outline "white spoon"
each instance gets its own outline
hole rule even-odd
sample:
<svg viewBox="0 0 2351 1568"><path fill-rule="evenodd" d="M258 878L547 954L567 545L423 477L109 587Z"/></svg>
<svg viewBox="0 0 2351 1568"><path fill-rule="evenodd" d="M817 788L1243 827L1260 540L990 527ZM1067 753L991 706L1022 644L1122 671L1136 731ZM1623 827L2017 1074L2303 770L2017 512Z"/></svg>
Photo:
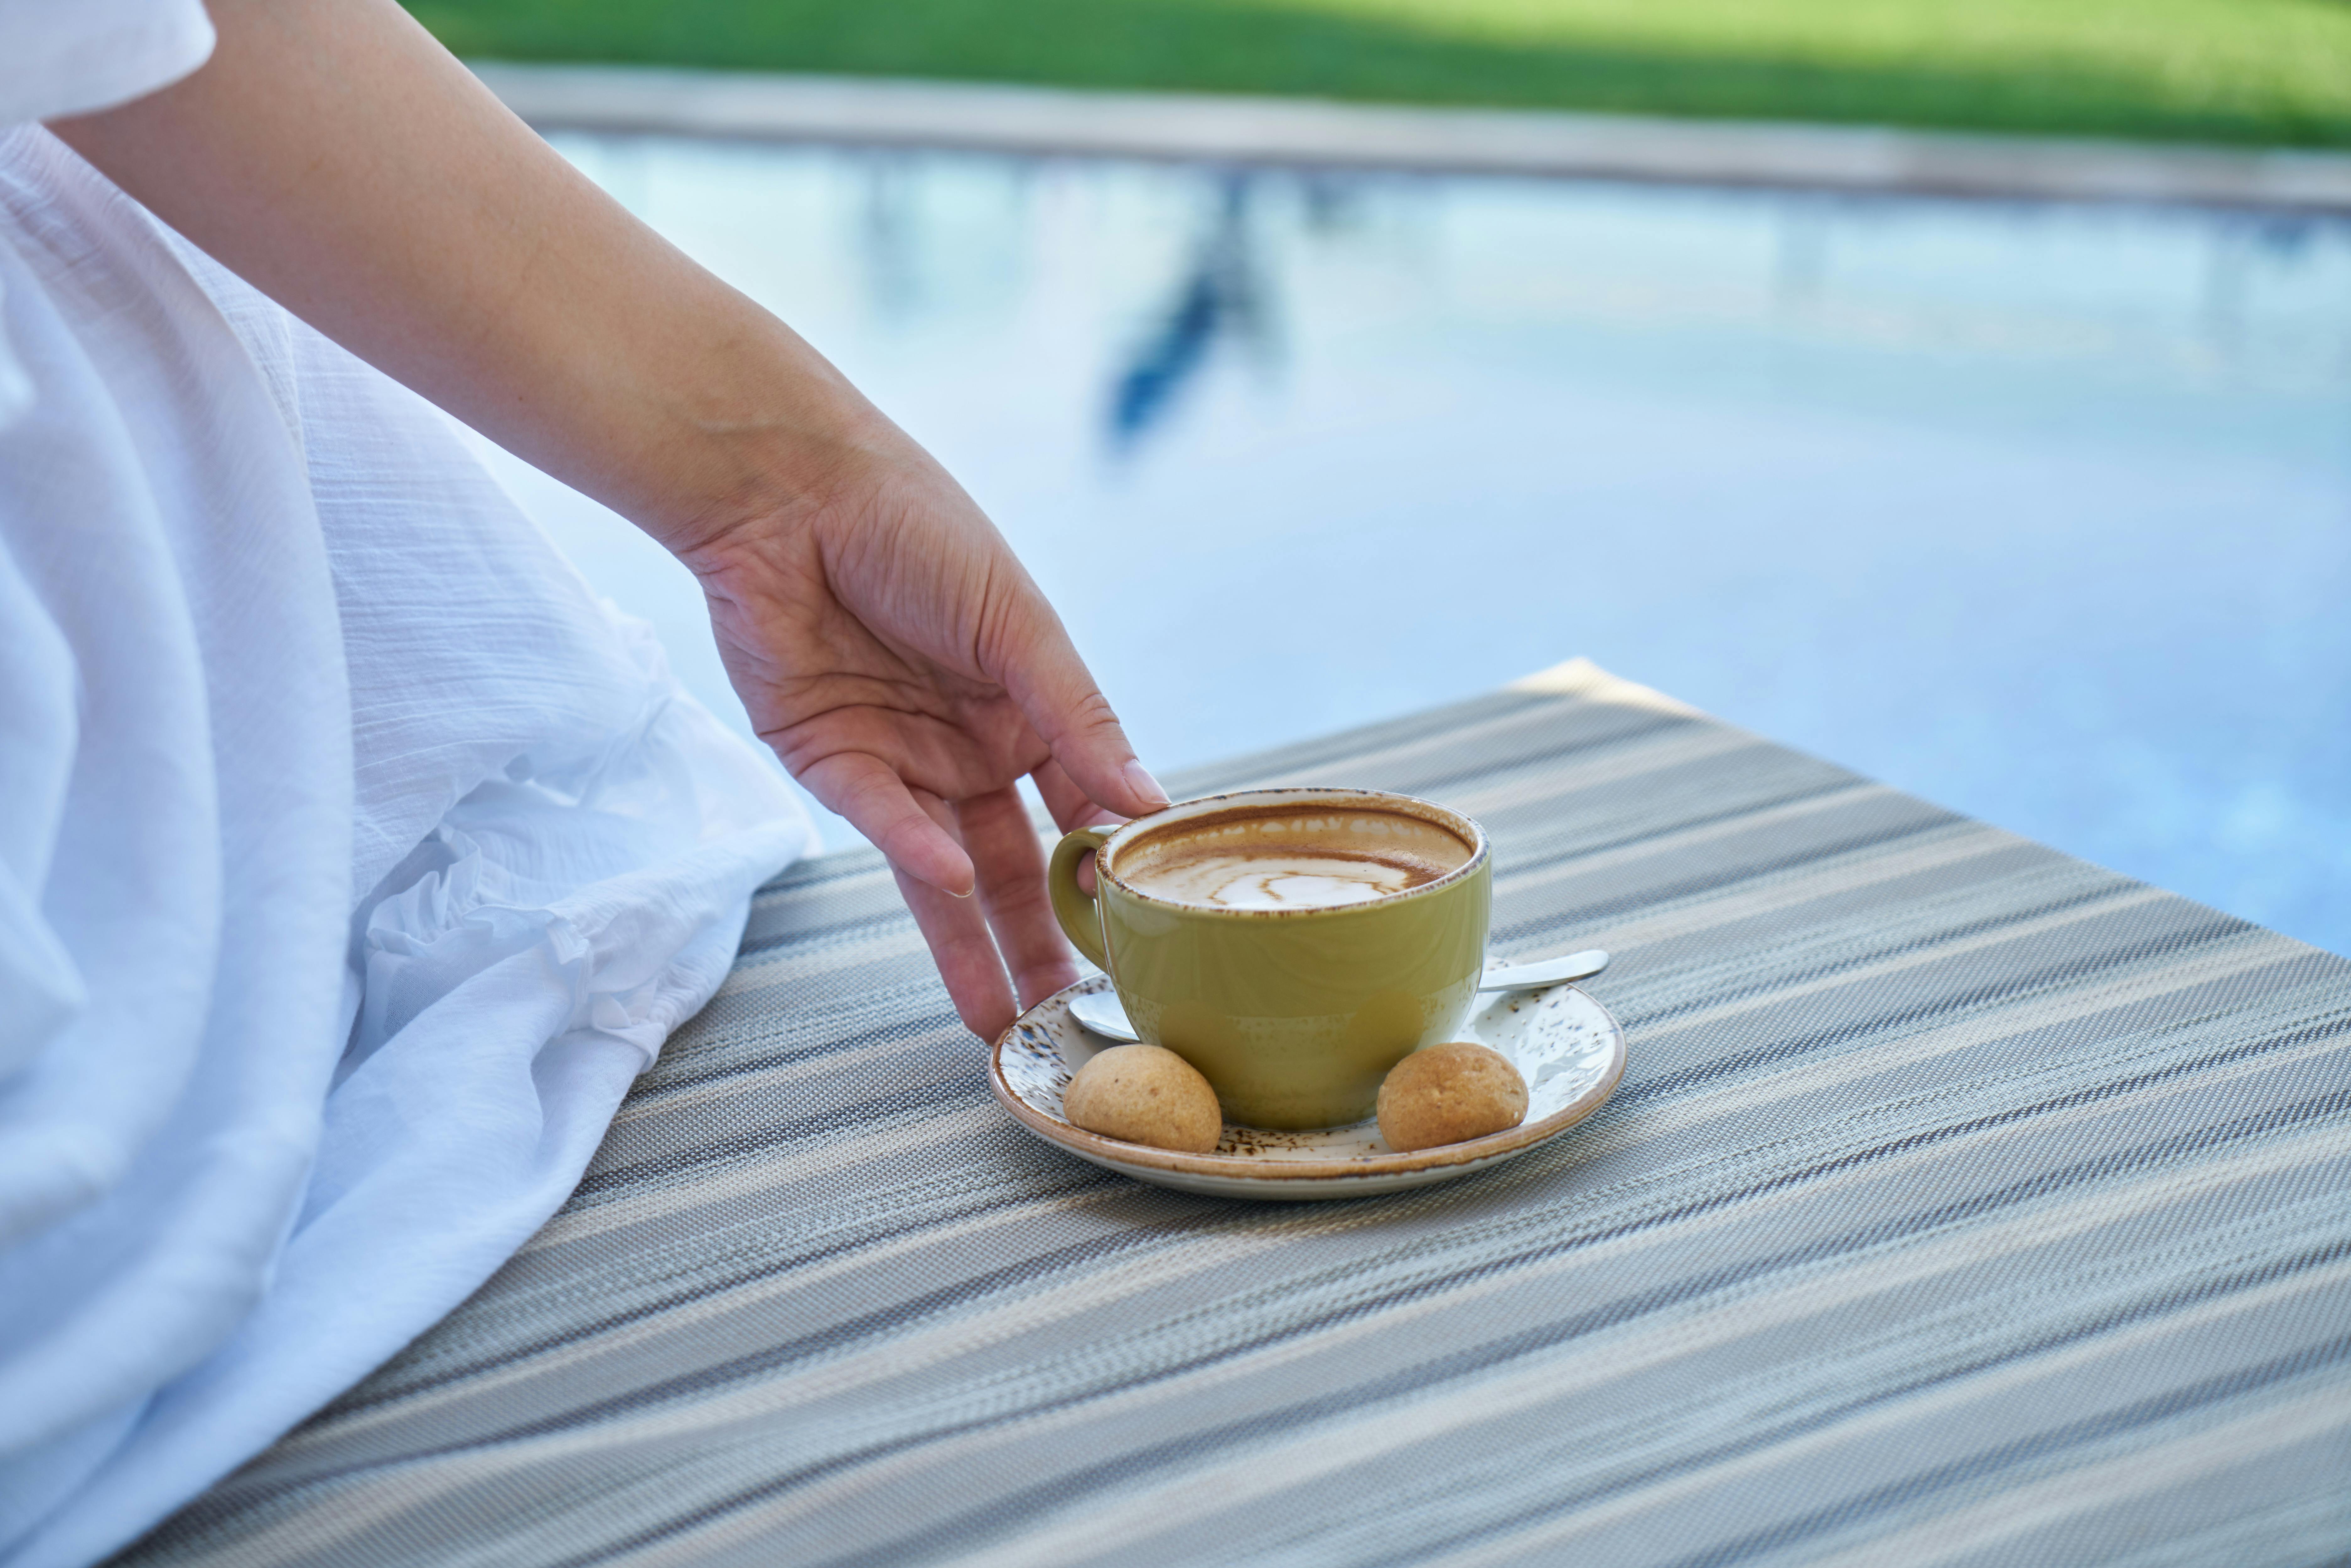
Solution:
<svg viewBox="0 0 2351 1568"><path fill-rule="evenodd" d="M1477 989L1481 992L1501 992L1534 989L1578 981L1600 974L1611 961L1607 952L1594 949L1521 965L1489 965ZM1114 990L1105 990L1071 998L1070 1013L1089 1031L1120 1042L1139 1042Z"/></svg>

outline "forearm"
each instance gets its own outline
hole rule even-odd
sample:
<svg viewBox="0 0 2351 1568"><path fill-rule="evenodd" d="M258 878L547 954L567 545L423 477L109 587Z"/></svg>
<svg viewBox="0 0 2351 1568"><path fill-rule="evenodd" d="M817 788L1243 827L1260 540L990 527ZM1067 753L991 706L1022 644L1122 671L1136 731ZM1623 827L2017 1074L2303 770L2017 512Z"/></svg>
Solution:
<svg viewBox="0 0 2351 1568"><path fill-rule="evenodd" d="M684 552L753 511L774 516L793 485L821 491L838 466L887 438L888 426L833 368L780 322L684 256L587 181L506 110L392 0L209 0L221 39L214 59L182 83L122 108L56 124L58 135L182 234L325 333L539 466L595 496Z"/></svg>

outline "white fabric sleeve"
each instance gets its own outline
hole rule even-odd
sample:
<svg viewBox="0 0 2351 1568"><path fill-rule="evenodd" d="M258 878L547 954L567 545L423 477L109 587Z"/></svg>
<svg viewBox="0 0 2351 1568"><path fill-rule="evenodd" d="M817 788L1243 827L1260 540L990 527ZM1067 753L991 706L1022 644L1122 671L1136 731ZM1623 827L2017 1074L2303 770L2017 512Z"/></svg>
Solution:
<svg viewBox="0 0 2351 1568"><path fill-rule="evenodd" d="M209 58L216 36L201 0L0 0L0 133L26 121L106 109L143 96L189 74ZM32 402L32 382L0 324L0 430L24 417ZM0 319L5 318L5 298L0 298Z"/></svg>
<svg viewBox="0 0 2351 1568"><path fill-rule="evenodd" d="M0 0L0 129L29 120L107 109L152 92L192 72L209 57L215 35L201 0Z"/></svg>

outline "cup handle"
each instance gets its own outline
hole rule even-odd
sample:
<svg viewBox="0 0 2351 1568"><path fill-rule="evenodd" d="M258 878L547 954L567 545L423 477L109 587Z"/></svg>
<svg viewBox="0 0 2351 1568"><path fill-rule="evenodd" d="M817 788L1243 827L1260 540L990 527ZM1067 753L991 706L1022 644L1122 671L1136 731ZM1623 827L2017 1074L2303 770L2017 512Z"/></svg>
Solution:
<svg viewBox="0 0 2351 1568"><path fill-rule="evenodd" d="M1078 861L1086 853L1098 849L1117 829L1081 828L1066 833L1053 850L1048 872L1048 889L1054 914L1066 936L1092 965L1107 972L1110 967L1102 937L1099 911L1095 897L1083 892L1077 880Z"/></svg>

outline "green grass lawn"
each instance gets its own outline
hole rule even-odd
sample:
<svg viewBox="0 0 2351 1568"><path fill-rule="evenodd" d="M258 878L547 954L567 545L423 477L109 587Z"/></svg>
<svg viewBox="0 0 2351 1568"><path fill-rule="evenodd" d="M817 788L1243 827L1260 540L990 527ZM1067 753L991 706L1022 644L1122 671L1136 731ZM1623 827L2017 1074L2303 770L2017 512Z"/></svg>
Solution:
<svg viewBox="0 0 2351 1568"><path fill-rule="evenodd" d="M2351 146L2351 0L408 0L413 10L458 53L477 57L611 61L1150 89L1313 95L1356 99L1889 123L1985 130L2323 146Z"/></svg>

